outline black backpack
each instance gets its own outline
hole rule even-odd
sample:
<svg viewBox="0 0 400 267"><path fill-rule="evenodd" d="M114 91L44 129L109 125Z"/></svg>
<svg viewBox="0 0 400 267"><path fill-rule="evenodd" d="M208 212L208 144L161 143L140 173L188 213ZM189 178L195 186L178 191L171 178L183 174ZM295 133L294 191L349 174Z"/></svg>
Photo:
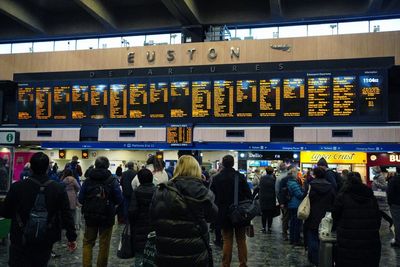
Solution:
<svg viewBox="0 0 400 267"><path fill-rule="evenodd" d="M87 224L91 225L95 224L100 226L105 225L113 218L115 214L115 210L114 203L110 200L110 196L112 188L113 183L115 178L111 176L104 181L96 181L89 178L85 183L88 183L83 205L82 210L85 220Z"/></svg>
<svg viewBox="0 0 400 267"><path fill-rule="evenodd" d="M40 186L40 190L37 195L33 206L29 213L28 219L25 225L22 222L20 215L17 212L17 221L19 225L23 230L22 240L22 244L27 245L39 245L48 242L48 231L52 226L52 221L49 217L44 194L45 188L54 181L49 180L42 184L36 180L31 178L26 178Z"/></svg>
<svg viewBox="0 0 400 267"><path fill-rule="evenodd" d="M337 172L330 169L326 171L330 172L329 171L333 173L334 175L337 187L337 192L339 192L343 185L343 180L340 174Z"/></svg>

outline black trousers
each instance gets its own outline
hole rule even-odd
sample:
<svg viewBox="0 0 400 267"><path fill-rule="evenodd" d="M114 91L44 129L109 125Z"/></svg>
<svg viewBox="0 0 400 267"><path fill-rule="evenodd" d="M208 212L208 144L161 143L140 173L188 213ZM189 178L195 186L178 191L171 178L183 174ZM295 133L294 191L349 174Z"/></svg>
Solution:
<svg viewBox="0 0 400 267"><path fill-rule="evenodd" d="M21 247L11 244L9 248L9 267L46 267L51 256L52 246L34 247L36 248L30 247Z"/></svg>
<svg viewBox="0 0 400 267"><path fill-rule="evenodd" d="M264 228L265 230L267 221L268 221L268 229L270 229L272 225L273 219L273 210L262 210L262 214L261 219L263 230Z"/></svg>

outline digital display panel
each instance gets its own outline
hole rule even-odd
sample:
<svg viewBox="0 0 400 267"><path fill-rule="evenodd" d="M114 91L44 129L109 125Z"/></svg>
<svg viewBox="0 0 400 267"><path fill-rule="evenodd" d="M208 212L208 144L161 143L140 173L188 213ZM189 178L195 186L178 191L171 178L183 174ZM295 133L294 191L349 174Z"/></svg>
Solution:
<svg viewBox="0 0 400 267"><path fill-rule="evenodd" d="M197 118L207 118L211 117L212 105L212 93L211 82L209 81L193 81L192 84L192 117Z"/></svg>
<svg viewBox="0 0 400 267"><path fill-rule="evenodd" d="M281 108L281 79L277 78L272 78L270 79L264 79L260 80L260 85L259 90L260 94L259 99L259 111L260 109L259 116L262 117L276 117Z"/></svg>
<svg viewBox="0 0 400 267"><path fill-rule="evenodd" d="M35 88L36 98L36 119L41 120L47 120L51 118L52 116L52 94L51 87L49 86L39 86Z"/></svg>
<svg viewBox="0 0 400 267"><path fill-rule="evenodd" d="M88 117L89 95L89 86L87 85L73 85L72 88L72 119L84 119Z"/></svg>
<svg viewBox="0 0 400 267"><path fill-rule="evenodd" d="M356 111L356 76L338 76L333 78L333 117L349 117L355 115Z"/></svg>
<svg viewBox="0 0 400 267"><path fill-rule="evenodd" d="M187 146L191 144L192 144L193 128L192 126L186 125L168 125L166 129L167 131L167 143L171 145L172 146Z"/></svg>
<svg viewBox="0 0 400 267"><path fill-rule="evenodd" d="M130 103L129 117L135 119L140 119L144 118L148 116L148 88L147 83L131 83L129 86L129 100L130 98L129 105Z"/></svg>
<svg viewBox="0 0 400 267"><path fill-rule="evenodd" d="M288 78L283 80L283 95L282 99L283 117L300 117L305 115L305 78Z"/></svg>
<svg viewBox="0 0 400 267"><path fill-rule="evenodd" d="M215 81L214 82L214 117L226 117L224 118L234 117L234 83L233 81L225 80L217 80Z"/></svg>
<svg viewBox="0 0 400 267"><path fill-rule="evenodd" d="M34 87L30 85L20 85L18 89L18 97L17 95L18 103L18 115L17 115L19 120L28 120L33 119L34 115L34 108L35 100Z"/></svg>
<svg viewBox="0 0 400 267"><path fill-rule="evenodd" d="M364 75L359 77L359 85L360 89L359 98L359 110L361 116L374 116L382 114L382 95L383 77L376 75Z"/></svg>
<svg viewBox="0 0 400 267"><path fill-rule="evenodd" d="M324 117L329 116L330 110L330 102L331 94L330 96L331 88L331 77L308 77L307 86L308 99L307 103L308 117Z"/></svg>
<svg viewBox="0 0 400 267"><path fill-rule="evenodd" d="M166 82L158 82L156 83L150 83L150 89L149 110L150 118L166 118L168 113L168 83Z"/></svg>
<svg viewBox="0 0 400 267"><path fill-rule="evenodd" d="M236 117L252 117L256 116L257 112L257 80L238 80L236 84Z"/></svg>
<svg viewBox="0 0 400 267"><path fill-rule="evenodd" d="M55 120L65 120L67 119L69 114L70 114L69 106L71 97L71 87L68 85L57 85L53 87L53 98L54 96L53 105L53 111L54 115L53 116Z"/></svg>
<svg viewBox="0 0 400 267"><path fill-rule="evenodd" d="M171 82L170 89L170 117L173 118L185 118L190 116L191 114L191 99L189 87L189 82L187 81L180 81L176 82Z"/></svg>
<svg viewBox="0 0 400 267"><path fill-rule="evenodd" d="M111 84L110 87L110 118L124 119L128 118L128 107L127 109L128 103L128 94L127 85L125 84Z"/></svg>
<svg viewBox="0 0 400 267"><path fill-rule="evenodd" d="M108 103L107 90L108 85L104 84L98 84L94 85L90 85L90 118L93 119L102 119L106 118L107 110Z"/></svg>

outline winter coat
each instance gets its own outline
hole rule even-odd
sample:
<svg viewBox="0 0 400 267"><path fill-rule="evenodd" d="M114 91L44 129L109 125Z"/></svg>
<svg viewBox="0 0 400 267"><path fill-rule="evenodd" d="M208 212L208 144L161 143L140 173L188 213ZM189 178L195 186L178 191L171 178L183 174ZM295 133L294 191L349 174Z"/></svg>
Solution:
<svg viewBox="0 0 400 267"><path fill-rule="evenodd" d="M279 188L278 193L278 198L279 204L284 205L287 207L288 201L289 190L288 189L288 180L292 177L290 176L286 176L280 180L278 188Z"/></svg>
<svg viewBox="0 0 400 267"><path fill-rule="evenodd" d="M132 194L133 190L131 185L132 181L137 174L133 169L129 169L122 173L122 175L120 183L122 188L122 192L125 198L131 199Z"/></svg>
<svg viewBox="0 0 400 267"><path fill-rule="evenodd" d="M396 175L389 180L387 190L387 200L389 205L393 205L392 204L400 206L400 176L398 175Z"/></svg>
<svg viewBox="0 0 400 267"><path fill-rule="evenodd" d="M272 175L267 175L261 177L259 185L259 199L261 210L271 210L275 209L276 205L276 199L275 186L276 178Z"/></svg>
<svg viewBox="0 0 400 267"><path fill-rule="evenodd" d="M288 208L291 209L297 209L299 206L304 197L304 192L302 188L298 182L295 177L290 176L287 183L290 196L290 199L288 203Z"/></svg>
<svg viewBox="0 0 400 267"><path fill-rule="evenodd" d="M77 196L78 190L79 192L80 187L78 183L75 178L76 177L70 176L66 176L62 181L65 185L65 186L68 196L71 210L75 210L78 205Z"/></svg>
<svg viewBox="0 0 400 267"><path fill-rule="evenodd" d="M276 193L278 196L279 197L280 188L280 184L282 180L286 177L287 177L288 173L288 170L286 169L284 170L279 170L276 174L276 183L275 187Z"/></svg>
<svg viewBox="0 0 400 267"><path fill-rule="evenodd" d="M224 229L224 228L228 229L233 227L229 217L229 208L234 202L234 184L235 180L233 176L238 175L239 179L238 202L248 199L252 199L252 195L248 184L245 177L241 174L232 168L225 168L218 173L218 174L214 176L211 186L211 190L215 193L215 203L218 207L218 217L217 221L220 226Z"/></svg>
<svg viewBox="0 0 400 267"><path fill-rule="evenodd" d="M150 217L149 212L152 199L156 188L151 182L150 184L143 184L141 185L133 191L132 196L129 207L129 218L131 227L132 239L134 244L133 247L136 252L143 254L144 247L147 240L147 237L150 232L154 231L154 227L150 223Z"/></svg>
<svg viewBox="0 0 400 267"><path fill-rule="evenodd" d="M167 172L164 170L155 172L153 164L148 164L150 165L146 165L146 169L150 170L153 174L153 184L156 185L160 184L161 183L167 183L169 179ZM132 181L131 185L133 189L137 188L140 184L137 174L134 179Z"/></svg>
<svg viewBox="0 0 400 267"><path fill-rule="evenodd" d="M385 177L381 172L373 177L372 190L375 191L386 191L387 187L387 183Z"/></svg>
<svg viewBox="0 0 400 267"><path fill-rule="evenodd" d="M213 204L214 198L213 193L205 187L200 179L188 177L177 177L164 184L159 184L155 193L150 210L151 223L154 225L156 233L156 247L157 251L156 260L157 267L185 267L189 266L204 267L208 267L208 254L207 247L209 243L209 238L207 222L213 221L217 213L217 207Z"/></svg>
<svg viewBox="0 0 400 267"><path fill-rule="evenodd" d="M324 178L331 184L335 191L336 192L338 191L338 187L336 179L336 176L334 171L330 169L327 169L325 172L325 176Z"/></svg>
<svg viewBox="0 0 400 267"><path fill-rule="evenodd" d="M372 190L363 184L351 185L339 193L334 204L333 217L334 223L337 227L337 266L341 267L356 266L366 266L375 267L379 266L381 247L379 231L380 227L381 219L376 199L373 194Z"/></svg>
<svg viewBox="0 0 400 267"><path fill-rule="evenodd" d="M327 211L332 212L335 199L335 192L332 186L329 182L324 179L313 179L308 186L311 186L309 197L310 201L310 214L308 218L305 222L305 227L310 230L318 230L319 225L322 219ZM305 189L308 191L308 188Z"/></svg>

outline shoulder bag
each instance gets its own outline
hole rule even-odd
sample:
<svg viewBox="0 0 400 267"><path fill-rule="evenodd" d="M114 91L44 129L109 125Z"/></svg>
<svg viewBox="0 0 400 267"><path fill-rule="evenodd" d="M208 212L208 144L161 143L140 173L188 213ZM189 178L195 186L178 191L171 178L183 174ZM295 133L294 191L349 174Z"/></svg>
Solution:
<svg viewBox="0 0 400 267"><path fill-rule="evenodd" d="M298 219L302 220L306 220L309 216L311 207L310 206L310 201L309 196L311 188L311 185L309 185L309 188L307 194L300 204L297 211L297 215Z"/></svg>

